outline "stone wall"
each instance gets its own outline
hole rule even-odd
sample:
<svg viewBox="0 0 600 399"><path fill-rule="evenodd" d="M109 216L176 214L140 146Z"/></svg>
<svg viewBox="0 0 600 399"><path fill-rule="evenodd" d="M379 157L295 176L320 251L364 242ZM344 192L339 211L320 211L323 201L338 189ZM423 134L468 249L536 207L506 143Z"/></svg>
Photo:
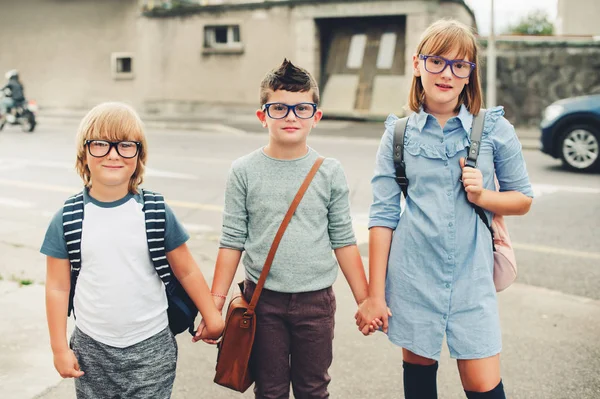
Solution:
<svg viewBox="0 0 600 399"><path fill-rule="evenodd" d="M550 42L498 41L496 45L497 49L497 104L505 106L506 116L514 125L538 125L541 120L544 108L556 100L576 96L591 94L600 94L600 42L590 42L586 43ZM485 93L486 79L485 52L481 60L482 83ZM488 43L483 41L480 44L484 50Z"/></svg>

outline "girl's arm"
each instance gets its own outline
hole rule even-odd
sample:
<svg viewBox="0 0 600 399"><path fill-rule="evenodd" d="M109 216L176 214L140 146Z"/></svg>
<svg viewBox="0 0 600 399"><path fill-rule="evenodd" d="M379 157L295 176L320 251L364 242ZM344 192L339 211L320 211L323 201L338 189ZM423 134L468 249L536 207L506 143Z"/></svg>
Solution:
<svg viewBox="0 0 600 399"><path fill-rule="evenodd" d="M511 191L499 192L486 189L483 188L483 179L481 170L463 166L465 163L464 158L460 158L460 163L462 170L462 178L463 184L467 193L467 197L470 202L496 214L501 215L523 215L528 212L532 203L532 198L518 191Z"/></svg>
<svg viewBox="0 0 600 399"><path fill-rule="evenodd" d="M70 377L77 378L81 376L85 373L80 370L78 362L73 352L69 347L66 337L68 311L70 288L70 264L68 259L58 259L47 255L47 269L45 289L46 297L46 309L51 347L54 359L54 365L56 369L63 378L68 378Z"/></svg>
<svg viewBox="0 0 600 399"><path fill-rule="evenodd" d="M392 237L393 230L386 227L372 227L369 231L369 295L366 301L362 303L355 317L359 329L366 336L369 332L369 324L376 319L378 324L386 334L388 330L388 317L393 315L387 306L385 298L385 282L387 271L387 266Z"/></svg>
<svg viewBox="0 0 600 399"><path fill-rule="evenodd" d="M529 211L532 203L532 198L516 191L500 192L485 189L484 188L478 198L474 199L473 203L495 214L506 216L507 215L524 215Z"/></svg>
<svg viewBox="0 0 600 399"><path fill-rule="evenodd" d="M202 317L205 322L207 333L200 337L204 329L198 328L195 338L218 338L222 333L224 326L220 311L218 311L214 304L207 284L186 243L167 253L167 259L175 275L200 312Z"/></svg>
<svg viewBox="0 0 600 399"><path fill-rule="evenodd" d="M361 257L357 245L350 245L344 247L338 248L334 250L337 259L341 269L352 291L355 300L358 305L365 301L368 295L368 286Z"/></svg>

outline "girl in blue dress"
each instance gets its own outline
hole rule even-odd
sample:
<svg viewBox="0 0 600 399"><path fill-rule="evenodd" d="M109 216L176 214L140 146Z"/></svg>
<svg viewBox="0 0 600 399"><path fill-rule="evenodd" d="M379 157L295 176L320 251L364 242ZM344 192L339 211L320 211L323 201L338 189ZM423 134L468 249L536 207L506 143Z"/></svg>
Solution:
<svg viewBox="0 0 600 399"><path fill-rule="evenodd" d="M486 110L477 169L464 166L473 118L483 108L476 40L469 27L455 21L443 20L434 23L424 33L413 57L413 78L409 99L410 115L405 135L404 156L409 183L406 204L401 215L400 189L395 180L392 146L396 116L390 115L385 123L386 128L377 155L372 187L373 193L369 224L370 234L369 254L370 274L369 297L356 313L357 324L364 334L369 334L369 326L378 323L393 343L403 348L404 388L406 398L437 398L436 375L444 334L452 357L457 359L462 384L468 398L505 398L500 372L501 335L496 293L493 281L493 248L489 230L474 210L473 204L484 209L490 222L493 215L523 215L529 211L533 195L519 141L513 127L504 117L502 106ZM500 192L495 189L494 172L500 184Z"/></svg>

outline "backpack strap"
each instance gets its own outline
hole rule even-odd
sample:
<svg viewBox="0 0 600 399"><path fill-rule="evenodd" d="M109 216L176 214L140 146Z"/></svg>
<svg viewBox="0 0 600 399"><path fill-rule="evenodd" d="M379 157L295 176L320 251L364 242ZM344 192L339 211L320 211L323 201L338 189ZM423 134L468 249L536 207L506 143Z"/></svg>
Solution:
<svg viewBox="0 0 600 399"><path fill-rule="evenodd" d="M160 278L166 287L170 284L174 278L173 273L166 257L165 244L165 237L166 215L164 197L160 194L144 189L142 189L144 202L143 209L145 217L147 242L153 265Z"/></svg>
<svg viewBox="0 0 600 399"><path fill-rule="evenodd" d="M471 145L468 149L467 157L465 161L465 165L473 168L477 168L477 161L479 153L481 140L483 129L484 122L486 111L485 109L481 109L478 115L474 117L471 130L470 137L471 141Z"/></svg>
<svg viewBox="0 0 600 399"><path fill-rule="evenodd" d="M409 181L406 175L404 156L404 145L405 133L409 117L403 117L403 118L396 120L393 139L393 158L395 170L396 180L397 183L400 187L405 199L407 198L407 192Z"/></svg>
<svg viewBox="0 0 600 399"><path fill-rule="evenodd" d="M168 310L169 326L173 334L177 334L187 329L191 335L195 335L194 325L194 321L198 311L193 301L186 292L174 274L167 260L165 245L166 210L164 197L160 194L142 188L142 193L144 202L143 209L145 217L147 243L151 259L154 267L159 277L164 284L168 302Z"/></svg>
<svg viewBox="0 0 600 399"><path fill-rule="evenodd" d="M477 168L477 161L479 153L484 122L486 111L485 109L481 109L478 115L474 117L470 135L471 145L467 150L467 158L465 161L465 165L473 168ZM492 237L492 242L493 244L494 234L490 222L489 222L484 210L480 207L472 203L473 208L490 232Z"/></svg>
<svg viewBox="0 0 600 399"><path fill-rule="evenodd" d="M70 289L68 309L68 317L73 310L73 302L76 284L81 268L81 248L82 226L84 214L84 206L83 191L69 198L65 202L63 208L63 233L65 238L70 264Z"/></svg>

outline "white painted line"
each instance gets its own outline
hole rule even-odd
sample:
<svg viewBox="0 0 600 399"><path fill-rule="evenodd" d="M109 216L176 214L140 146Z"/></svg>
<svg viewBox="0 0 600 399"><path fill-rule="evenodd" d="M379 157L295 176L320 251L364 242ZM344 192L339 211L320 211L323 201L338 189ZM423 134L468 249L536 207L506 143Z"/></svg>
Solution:
<svg viewBox="0 0 600 399"><path fill-rule="evenodd" d="M556 185L548 184L543 184L537 183L532 185L533 191L536 198L547 194L551 194L563 192L571 193L584 194L600 194L600 188L593 188L573 186Z"/></svg>
<svg viewBox="0 0 600 399"><path fill-rule="evenodd" d="M75 170L75 164L73 163L48 161L42 161L22 159L5 159L0 160L0 170L2 171L7 170L22 169L30 167L53 168L71 170ZM195 175L172 172L150 168L146 168L146 176L169 178L173 179L194 180L199 179Z"/></svg>
<svg viewBox="0 0 600 399"><path fill-rule="evenodd" d="M600 253L595 252L577 251L537 245L513 243L514 248L524 250L548 254L555 254L579 258L592 259L600 259ZM59 192L65 192L71 194L76 193L78 189L69 187L17 181L0 178L0 185L6 185L16 187ZM185 201L167 200L169 206L191 209L223 213L223 207L218 205L206 204ZM365 221L365 213L352 215L355 220L353 224L359 244L368 242L368 227ZM581 187L559 186L553 186L565 191L584 193L600 193L600 190L590 189Z"/></svg>
<svg viewBox="0 0 600 399"><path fill-rule="evenodd" d="M198 177L190 174L186 174L163 171L156 169L146 168L145 176L157 177L177 179L186 180L197 180Z"/></svg>
<svg viewBox="0 0 600 399"><path fill-rule="evenodd" d="M513 243L513 247L516 249L529 251L547 254L553 254L572 257L590 259L596 259L600 260L600 253L579 251L558 248L538 245L527 244Z"/></svg>
<svg viewBox="0 0 600 399"><path fill-rule="evenodd" d="M34 208L35 204L28 202L16 199L10 198L6 198L0 197L0 206L4 206L18 208L23 209Z"/></svg>
<svg viewBox="0 0 600 399"><path fill-rule="evenodd" d="M213 230L215 229L208 225L200 225L187 223L183 223L183 227L189 232L187 233L203 233L210 232L215 231Z"/></svg>

